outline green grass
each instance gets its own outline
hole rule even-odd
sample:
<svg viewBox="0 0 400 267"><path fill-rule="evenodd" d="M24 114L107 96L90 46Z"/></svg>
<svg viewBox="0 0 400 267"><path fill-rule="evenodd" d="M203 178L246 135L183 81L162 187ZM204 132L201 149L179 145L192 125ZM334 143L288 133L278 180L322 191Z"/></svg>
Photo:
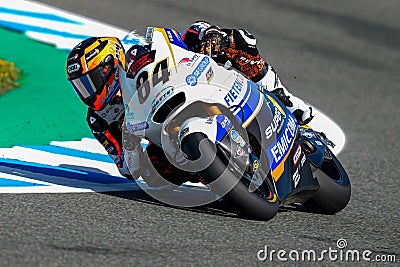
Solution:
<svg viewBox="0 0 400 267"><path fill-rule="evenodd" d="M0 60L0 96L11 90L16 88L20 86L21 85L17 82L21 77L21 71L16 67L15 66L13 62L9 62L5 60L1 59Z"/></svg>
<svg viewBox="0 0 400 267"><path fill-rule="evenodd" d="M14 63L22 72L22 79L15 81L21 84L19 88L9 91L0 97L0 147L11 147L15 145L48 145L52 140L63 141L79 140L83 137L92 136L91 132L86 122L87 106L82 103L67 79L66 70L67 51L59 50L51 45L38 42L28 38L25 34L4 29L0 27L0 35L4 41L0 42L0 57Z"/></svg>

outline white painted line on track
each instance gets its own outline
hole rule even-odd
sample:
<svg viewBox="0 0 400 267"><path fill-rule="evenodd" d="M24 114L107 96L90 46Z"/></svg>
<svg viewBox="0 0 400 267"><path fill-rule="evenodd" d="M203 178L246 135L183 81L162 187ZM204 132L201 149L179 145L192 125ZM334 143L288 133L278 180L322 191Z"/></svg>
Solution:
<svg viewBox="0 0 400 267"><path fill-rule="evenodd" d="M101 154L108 155L104 148L96 139L92 138L82 138L82 140L80 141L64 141L62 142L58 141L54 141L50 142L50 145L53 145L68 148L80 150L88 152Z"/></svg>
<svg viewBox="0 0 400 267"><path fill-rule="evenodd" d="M115 36L122 39L129 31L115 26L82 16L38 2L21 0L0 0L0 26L16 29L24 32L33 39L56 45L60 49L70 49L86 37L93 36Z"/></svg>
<svg viewBox="0 0 400 267"><path fill-rule="evenodd" d="M78 157L68 156L69 155L56 154L25 147L16 146L11 148L0 149L0 154L2 158L9 159L13 159L28 162L39 163L52 166L64 166L89 167L89 166L95 170L102 171L114 176L121 176L117 168L113 162L105 162Z"/></svg>

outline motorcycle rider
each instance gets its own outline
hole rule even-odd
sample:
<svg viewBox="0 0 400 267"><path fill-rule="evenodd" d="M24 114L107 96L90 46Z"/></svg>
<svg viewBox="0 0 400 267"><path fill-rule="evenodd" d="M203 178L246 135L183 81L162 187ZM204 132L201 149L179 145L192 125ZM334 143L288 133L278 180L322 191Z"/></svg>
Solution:
<svg viewBox="0 0 400 267"><path fill-rule="evenodd" d="M125 68L125 50L119 39L114 37L92 37L83 41L73 48L67 58L67 71L68 79L80 98L88 107L86 120L94 136L104 147L117 166L120 173L128 179L136 179L140 176L151 186L157 186L163 184L153 169L146 167L150 160L155 169L159 171L162 176L172 183L178 184L187 181L187 174L170 164L161 150L153 145L149 145L146 150L146 157L140 144L140 138L133 135L123 127L125 118L123 101L120 88L122 75L126 75ZM123 139L123 134L129 134L130 138Z"/></svg>
<svg viewBox="0 0 400 267"><path fill-rule="evenodd" d="M150 162L161 176L171 182L178 185L190 179L187 174L171 164L160 149L150 143L144 153L140 143L140 138L130 134L123 126L125 117L120 87L121 83L121 75L126 75L125 50L119 39L114 37L92 37L83 41L73 48L67 58L67 71L68 79L80 98L88 107L87 122L94 136L104 147L117 166L120 173L128 179L136 179L140 176L151 186L163 185L157 174L148 167ZM223 64L227 68L232 67L240 71L250 79L259 84L266 90L272 91L288 108L296 117L300 124L307 124L312 118L312 108L303 101L289 93L281 83L279 78L274 70L260 55L256 46L256 39L248 31L233 29L223 29L202 21L191 24L182 37L189 50L209 55L217 62ZM129 134L133 137L122 140L123 134Z"/></svg>

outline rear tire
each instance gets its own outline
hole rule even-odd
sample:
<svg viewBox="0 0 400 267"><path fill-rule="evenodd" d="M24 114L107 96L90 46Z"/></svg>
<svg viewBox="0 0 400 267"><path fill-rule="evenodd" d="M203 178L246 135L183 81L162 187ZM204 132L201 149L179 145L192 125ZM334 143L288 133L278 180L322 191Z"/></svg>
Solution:
<svg viewBox="0 0 400 267"><path fill-rule="evenodd" d="M208 162L212 164L206 164L207 168L197 171L205 181L213 192L220 196L224 199L238 207L240 215L253 219L262 220L269 220L277 214L278 210L278 199L274 187L269 184L268 187L272 194L272 198L268 199L248 190L247 186L230 170L228 165L220 157L217 151L217 147L202 133L192 133L184 138L181 143L181 148L190 160L197 160L201 158L201 162ZM268 177L263 182L268 184ZM203 150L203 154L199 153Z"/></svg>
<svg viewBox="0 0 400 267"><path fill-rule="evenodd" d="M311 211L318 213L329 214L334 214L344 209L347 205L350 199L351 193L351 185L347 174L343 167L337 158L331 152L332 159L328 161L324 161L320 169L314 172L314 176L318 181L320 186L312 198L303 204L307 208Z"/></svg>

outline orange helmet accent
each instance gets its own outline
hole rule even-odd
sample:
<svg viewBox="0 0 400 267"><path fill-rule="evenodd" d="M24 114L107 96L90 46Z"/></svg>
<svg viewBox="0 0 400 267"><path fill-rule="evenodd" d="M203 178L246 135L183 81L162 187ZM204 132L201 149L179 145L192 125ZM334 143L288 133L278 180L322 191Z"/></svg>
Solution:
<svg viewBox="0 0 400 267"><path fill-rule="evenodd" d="M73 48L68 57L67 62L67 71L68 79L83 102L91 108L95 110L100 110L104 108L119 89L120 87L120 79L121 71L125 71L125 53L124 48L118 38L112 37L92 37L83 41Z"/></svg>

